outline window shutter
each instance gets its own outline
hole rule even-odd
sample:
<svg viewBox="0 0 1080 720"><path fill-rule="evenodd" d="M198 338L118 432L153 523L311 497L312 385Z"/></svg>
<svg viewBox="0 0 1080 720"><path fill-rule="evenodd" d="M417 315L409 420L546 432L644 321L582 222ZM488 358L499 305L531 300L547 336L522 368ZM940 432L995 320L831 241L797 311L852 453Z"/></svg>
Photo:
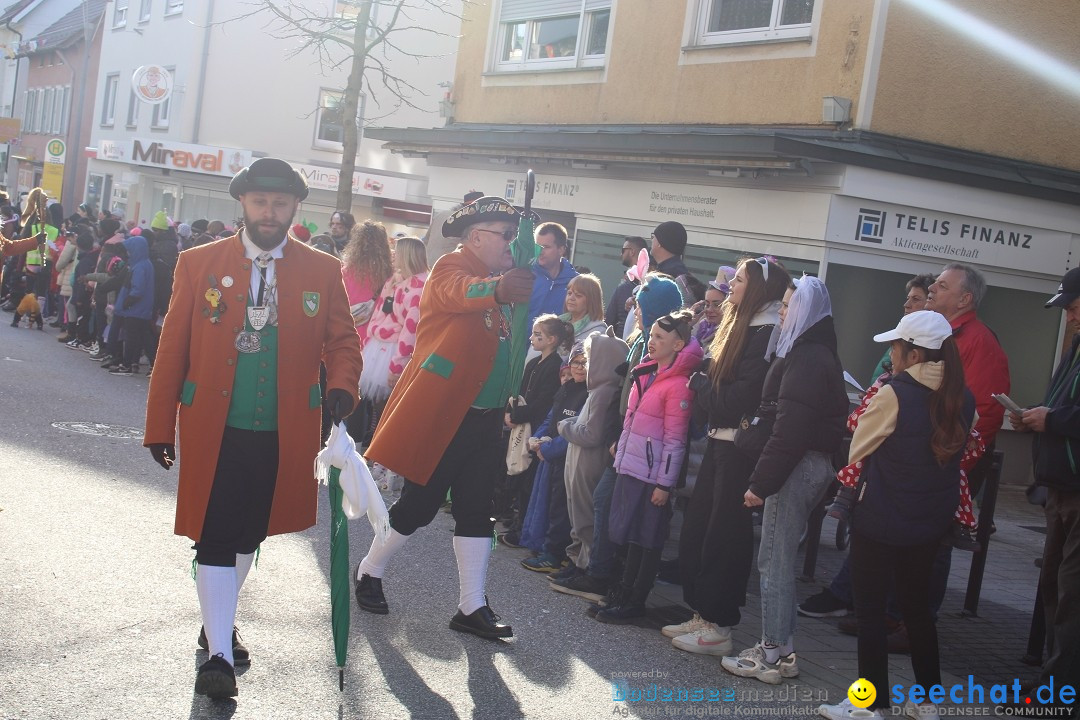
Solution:
<svg viewBox="0 0 1080 720"><path fill-rule="evenodd" d="M500 22L510 22L549 17L579 14L581 9L581 0L504 0L501 7ZM589 0L593 2L598 2L610 6L610 0Z"/></svg>
<svg viewBox="0 0 1080 720"><path fill-rule="evenodd" d="M612 0L586 0L585 7L587 12L592 11L608 9L612 6Z"/></svg>

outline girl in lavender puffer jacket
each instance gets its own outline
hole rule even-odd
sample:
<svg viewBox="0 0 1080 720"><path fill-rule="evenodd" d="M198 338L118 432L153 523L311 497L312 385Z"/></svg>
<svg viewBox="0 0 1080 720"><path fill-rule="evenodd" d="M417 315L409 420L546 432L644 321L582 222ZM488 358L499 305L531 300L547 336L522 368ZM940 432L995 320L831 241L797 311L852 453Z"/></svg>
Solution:
<svg viewBox="0 0 1080 720"><path fill-rule="evenodd" d="M624 573L616 602L597 613L596 619L606 623L623 624L645 614L645 601L654 583L671 516L670 500L685 458L693 392L687 387L688 378L700 365L703 355L701 346L691 333L693 314L685 309L658 318L650 330L648 354L627 379L632 384L622 434L617 445L614 467L618 474L611 505L609 533L612 543L628 546Z"/></svg>

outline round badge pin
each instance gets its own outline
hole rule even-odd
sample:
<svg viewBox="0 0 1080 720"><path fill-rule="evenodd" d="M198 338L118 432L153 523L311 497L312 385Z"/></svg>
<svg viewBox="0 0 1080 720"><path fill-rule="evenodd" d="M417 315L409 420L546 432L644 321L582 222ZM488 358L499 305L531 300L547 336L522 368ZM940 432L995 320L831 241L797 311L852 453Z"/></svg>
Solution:
<svg viewBox="0 0 1080 720"><path fill-rule="evenodd" d="M229 288L233 286L234 281L232 277L227 275L222 278L221 282L224 287Z"/></svg>

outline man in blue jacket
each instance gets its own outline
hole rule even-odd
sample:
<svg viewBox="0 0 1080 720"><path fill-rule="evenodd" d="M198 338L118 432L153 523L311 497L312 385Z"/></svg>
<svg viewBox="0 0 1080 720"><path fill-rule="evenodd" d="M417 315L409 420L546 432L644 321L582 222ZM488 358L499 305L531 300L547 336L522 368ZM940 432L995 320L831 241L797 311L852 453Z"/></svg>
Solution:
<svg viewBox="0 0 1080 720"><path fill-rule="evenodd" d="M565 312L565 298L569 281L579 274L565 257L568 247L568 237L566 229L560 224L553 222L545 222L536 227L535 240L540 249L540 255L531 265L534 275L534 284L529 306L529 321L528 326L531 330L533 322L539 315L549 313L560 315Z"/></svg>
<svg viewBox="0 0 1080 720"><path fill-rule="evenodd" d="M1009 415L1013 429L1024 432L1034 432L1033 453L1035 483L1047 489L1046 507L1047 531L1040 582L1047 625L1049 658L1043 667L1039 685L1053 682L1055 687L1080 685L1080 332L1073 336L1071 347L1057 367L1042 405ZM1064 309L1067 321L1074 331L1080 329L1080 268L1074 268L1064 275L1057 293L1044 306ZM1032 697L1032 702L1042 702L1042 698Z"/></svg>
<svg viewBox="0 0 1080 720"><path fill-rule="evenodd" d="M124 333L123 363L110 370L110 374L130 376L138 371L138 362L143 352L144 344L150 337L154 303L154 269L149 257L149 247L146 239L139 234L122 241L128 255L129 275L115 302L113 322L121 322Z"/></svg>

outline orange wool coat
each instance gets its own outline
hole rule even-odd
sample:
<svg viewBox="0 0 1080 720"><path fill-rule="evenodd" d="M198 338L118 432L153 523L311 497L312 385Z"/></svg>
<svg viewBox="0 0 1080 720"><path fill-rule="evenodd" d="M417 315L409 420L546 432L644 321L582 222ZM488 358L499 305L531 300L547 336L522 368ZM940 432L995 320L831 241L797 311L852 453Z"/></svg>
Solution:
<svg viewBox="0 0 1080 720"><path fill-rule="evenodd" d="M492 370L499 341L501 313L494 296L495 278L491 278L487 266L465 247L443 256L435 263L423 290L414 352L386 405L366 457L420 485L427 483L464 417Z"/></svg>
<svg viewBox="0 0 1080 720"><path fill-rule="evenodd" d="M243 327L252 268L238 235L223 240L183 251L176 267L172 298L162 331L148 396L144 444L174 443L179 422L180 463L175 533L199 541L230 401L238 353L233 342ZM327 366L327 389L341 388L356 397L362 357L337 259L290 239L274 266L278 289L278 411L279 467L269 526L269 535L305 530L316 522L317 486L312 463L320 448L321 403L319 381L321 359ZM205 294L215 282L226 307L216 324L203 311L211 308ZM313 313L304 299L318 292L318 308Z"/></svg>

